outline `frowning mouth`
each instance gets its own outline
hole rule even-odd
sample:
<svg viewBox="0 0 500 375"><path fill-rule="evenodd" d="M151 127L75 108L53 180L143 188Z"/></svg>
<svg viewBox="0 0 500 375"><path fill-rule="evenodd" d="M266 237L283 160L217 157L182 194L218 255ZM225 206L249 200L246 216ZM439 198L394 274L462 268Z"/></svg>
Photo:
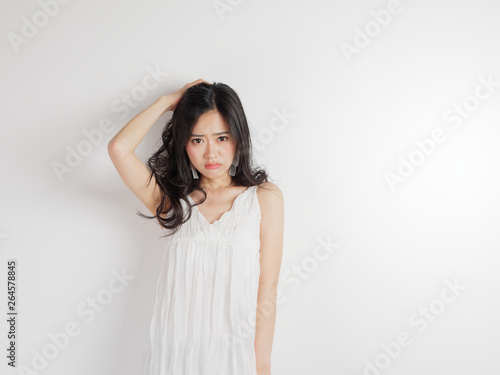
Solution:
<svg viewBox="0 0 500 375"><path fill-rule="evenodd" d="M205 164L205 167L208 169L215 169L219 168L221 164L216 163L214 164Z"/></svg>

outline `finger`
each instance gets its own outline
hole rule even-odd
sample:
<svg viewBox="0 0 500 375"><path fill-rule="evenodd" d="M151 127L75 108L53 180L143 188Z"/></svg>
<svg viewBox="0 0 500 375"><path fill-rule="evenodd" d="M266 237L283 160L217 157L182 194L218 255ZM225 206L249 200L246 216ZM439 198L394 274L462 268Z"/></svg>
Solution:
<svg viewBox="0 0 500 375"><path fill-rule="evenodd" d="M203 82L204 82L208 84L212 84L211 83L204 79L201 78L197 80Z"/></svg>

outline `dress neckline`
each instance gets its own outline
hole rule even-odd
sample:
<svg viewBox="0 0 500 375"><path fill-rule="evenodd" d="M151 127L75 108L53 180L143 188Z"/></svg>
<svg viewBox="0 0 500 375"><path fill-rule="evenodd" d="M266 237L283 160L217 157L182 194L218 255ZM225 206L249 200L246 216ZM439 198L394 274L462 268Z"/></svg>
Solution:
<svg viewBox="0 0 500 375"><path fill-rule="evenodd" d="M219 224L223 219L231 214L236 206L241 197L243 196L256 186L257 185L249 187L241 193L237 195L235 199L233 201L231 208L223 213L220 217L220 218L211 223L207 220L203 214L201 213L196 205L192 206L197 213L201 220L204 224L205 225L209 227L212 227ZM188 193L187 197L193 205L195 203Z"/></svg>

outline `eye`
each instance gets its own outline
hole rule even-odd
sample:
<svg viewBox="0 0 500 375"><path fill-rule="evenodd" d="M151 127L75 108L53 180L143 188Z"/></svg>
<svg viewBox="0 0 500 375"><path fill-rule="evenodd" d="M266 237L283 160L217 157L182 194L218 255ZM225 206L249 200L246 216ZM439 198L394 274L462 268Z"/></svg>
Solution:
<svg viewBox="0 0 500 375"><path fill-rule="evenodd" d="M201 142L195 142L199 140L200 141L202 140L199 138L194 138L190 141L196 144L198 144ZM224 141L228 139L230 139L226 136L222 136L218 137L219 141L221 138L224 138Z"/></svg>

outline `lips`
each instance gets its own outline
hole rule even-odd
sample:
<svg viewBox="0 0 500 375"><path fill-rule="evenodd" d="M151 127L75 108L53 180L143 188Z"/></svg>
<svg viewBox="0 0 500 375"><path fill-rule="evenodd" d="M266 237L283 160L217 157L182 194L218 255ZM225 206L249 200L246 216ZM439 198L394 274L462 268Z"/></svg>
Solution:
<svg viewBox="0 0 500 375"><path fill-rule="evenodd" d="M214 164L205 164L205 167L210 169L219 167L222 164L216 163Z"/></svg>

